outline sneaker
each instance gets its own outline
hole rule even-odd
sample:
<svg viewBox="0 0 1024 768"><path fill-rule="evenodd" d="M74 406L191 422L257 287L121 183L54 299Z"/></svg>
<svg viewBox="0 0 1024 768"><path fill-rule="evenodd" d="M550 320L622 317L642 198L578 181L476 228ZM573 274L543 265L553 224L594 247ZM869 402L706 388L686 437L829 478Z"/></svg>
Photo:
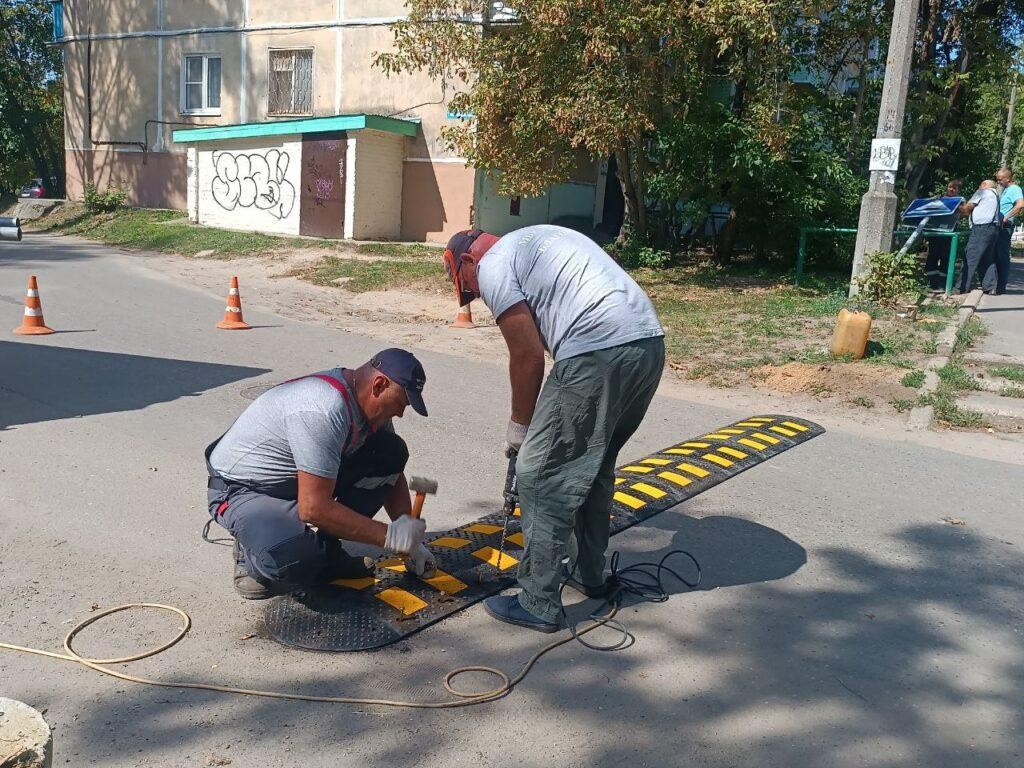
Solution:
<svg viewBox="0 0 1024 768"><path fill-rule="evenodd" d="M486 599L483 604L487 613L497 620L507 623L528 628L545 633L553 633L559 631L559 624L547 621L536 616L528 611L520 604L518 595L497 595Z"/></svg>
<svg viewBox="0 0 1024 768"><path fill-rule="evenodd" d="M273 596L271 589L251 576L246 568L244 551L236 539L233 550L234 556L233 586L236 592L244 599L253 600L267 599Z"/></svg>

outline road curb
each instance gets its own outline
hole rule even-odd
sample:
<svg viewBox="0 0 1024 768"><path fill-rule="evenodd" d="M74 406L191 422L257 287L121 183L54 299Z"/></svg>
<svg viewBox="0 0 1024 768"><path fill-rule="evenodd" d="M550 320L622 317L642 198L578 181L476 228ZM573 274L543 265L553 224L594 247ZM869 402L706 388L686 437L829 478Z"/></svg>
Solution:
<svg viewBox="0 0 1024 768"><path fill-rule="evenodd" d="M981 289L973 289L962 301L955 318L937 335L937 356L931 359L926 366L924 382L917 392L918 398L936 391L940 382L937 371L947 365L955 347L957 334L978 308L983 294ZM930 405L919 406L912 408L908 416L906 427L907 431L921 431L930 428L934 417L934 408Z"/></svg>

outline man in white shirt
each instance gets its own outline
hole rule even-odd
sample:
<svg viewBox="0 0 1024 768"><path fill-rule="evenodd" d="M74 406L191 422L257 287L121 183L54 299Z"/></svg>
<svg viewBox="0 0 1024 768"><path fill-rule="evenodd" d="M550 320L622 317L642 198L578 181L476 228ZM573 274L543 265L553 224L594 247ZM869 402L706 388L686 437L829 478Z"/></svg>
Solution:
<svg viewBox="0 0 1024 768"><path fill-rule="evenodd" d="M975 275L982 279L988 268L993 262L997 242L1002 226L1002 217L1000 213L1000 202L995 182L990 179L985 179L970 199L963 204L961 209L963 214L969 216L971 227L971 233L965 251L960 284L960 294L970 292Z"/></svg>
<svg viewBox="0 0 1024 768"><path fill-rule="evenodd" d="M664 333L648 296L612 258L586 236L562 227L542 225L520 229L501 238L477 230L457 233L450 241L444 257L449 277L454 282L461 306L481 297L496 318L510 353L511 415L506 434L506 455L514 456L526 546L518 569L519 595L489 597L484 606L495 619L545 632L558 630L561 607L559 596L565 556L570 556L570 584L591 597L607 593L604 571L615 464L620 449L639 426L655 393L664 366ZM555 359L552 373L543 382L545 350Z"/></svg>

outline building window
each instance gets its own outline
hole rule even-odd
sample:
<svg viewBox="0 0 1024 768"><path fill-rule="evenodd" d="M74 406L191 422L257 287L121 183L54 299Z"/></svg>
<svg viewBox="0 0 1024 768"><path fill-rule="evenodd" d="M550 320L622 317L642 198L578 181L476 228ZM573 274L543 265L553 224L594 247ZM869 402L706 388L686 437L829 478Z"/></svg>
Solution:
<svg viewBox="0 0 1024 768"><path fill-rule="evenodd" d="M63 26L63 0L51 0L52 4L52 32L54 41L60 40L64 37Z"/></svg>
<svg viewBox="0 0 1024 768"><path fill-rule="evenodd" d="M268 102L268 114L273 115L312 115L312 65L313 53L312 49L300 49L296 50L270 50Z"/></svg>
<svg viewBox="0 0 1024 768"><path fill-rule="evenodd" d="M181 113L193 115L221 115L221 56L212 54L191 54L185 56L182 68L181 89Z"/></svg>

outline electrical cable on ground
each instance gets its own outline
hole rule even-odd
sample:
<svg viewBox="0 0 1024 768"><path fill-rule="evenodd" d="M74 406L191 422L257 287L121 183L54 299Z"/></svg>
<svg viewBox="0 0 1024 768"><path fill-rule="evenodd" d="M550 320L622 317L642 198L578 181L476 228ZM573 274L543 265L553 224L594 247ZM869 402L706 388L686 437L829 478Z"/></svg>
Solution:
<svg viewBox="0 0 1024 768"><path fill-rule="evenodd" d="M629 594L650 602L665 602L670 596L662 582L662 572L666 572L691 589L699 585L701 574L699 563L691 554L682 550L672 550L657 563L640 563L618 570L619 552L614 552L611 559L611 582L614 589L601 606L609 609L606 615L590 614L590 624L580 629L578 624L566 622L571 634L545 645L532 655L515 676L491 666L465 666L450 670L442 680L444 689L455 698L441 701L411 701L343 696L321 696L242 688L204 683L160 681L110 669L107 665L130 663L157 655L171 648L184 638L191 628L191 617L179 607L155 603L131 603L106 609L80 622L66 634L63 644L65 654L0 642L0 650L19 652L77 663L102 674L133 683L168 688L201 690L286 700L423 709L445 709L485 703L504 697L518 685L545 654L575 639L589 649L604 651L622 650L636 640L615 617L618 612L622 595ZM155 648L124 657L100 658L83 657L74 650L73 641L82 630L107 616L120 612L139 609L157 609L175 614L181 618L182 626L172 639ZM469 692L457 689L452 682L457 676L472 672L489 674L501 681L499 686L485 691ZM664 564L672 555L683 555L693 562L698 576L692 583ZM617 643L600 645L584 641L581 637L601 627L609 627L623 634ZM564 579L560 588L560 595L568 580Z"/></svg>

